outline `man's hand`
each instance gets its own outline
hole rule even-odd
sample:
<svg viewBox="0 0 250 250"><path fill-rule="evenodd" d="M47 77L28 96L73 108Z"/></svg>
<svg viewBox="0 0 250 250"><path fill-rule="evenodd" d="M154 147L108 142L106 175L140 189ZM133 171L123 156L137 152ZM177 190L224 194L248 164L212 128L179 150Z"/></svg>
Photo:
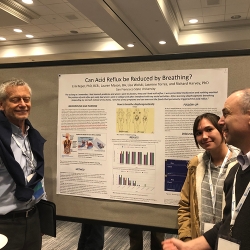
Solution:
<svg viewBox="0 0 250 250"><path fill-rule="evenodd" d="M174 238L168 239L162 242L163 250L211 250L211 249L205 238L202 236L200 237L195 239L187 242L184 242L178 239Z"/></svg>
<svg viewBox="0 0 250 250"><path fill-rule="evenodd" d="M183 242L177 239L173 238L165 240L162 242L163 250L178 250L180 249L181 250L185 248L181 248L181 246Z"/></svg>

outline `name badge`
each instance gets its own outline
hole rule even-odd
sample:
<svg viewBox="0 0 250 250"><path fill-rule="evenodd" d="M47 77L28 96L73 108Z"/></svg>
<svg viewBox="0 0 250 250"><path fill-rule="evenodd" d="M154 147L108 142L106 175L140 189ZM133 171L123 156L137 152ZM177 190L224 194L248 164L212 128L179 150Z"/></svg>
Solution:
<svg viewBox="0 0 250 250"><path fill-rule="evenodd" d="M208 231L212 228L214 228L212 227L216 224L210 223L204 223L204 233Z"/></svg>
<svg viewBox="0 0 250 250"><path fill-rule="evenodd" d="M218 246L217 250L226 250L224 249L231 250L240 250L240 242L239 242L235 239L227 237L220 236L218 239Z"/></svg>

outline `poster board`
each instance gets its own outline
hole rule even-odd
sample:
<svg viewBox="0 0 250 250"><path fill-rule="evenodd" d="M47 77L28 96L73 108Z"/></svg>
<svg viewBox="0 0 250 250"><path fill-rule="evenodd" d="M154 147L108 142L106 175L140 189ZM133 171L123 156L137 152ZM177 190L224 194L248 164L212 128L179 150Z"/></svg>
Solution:
<svg viewBox="0 0 250 250"><path fill-rule="evenodd" d="M195 145L192 131L194 119L200 114L209 113L221 114L221 109L227 96L228 72L228 68L202 69L126 72L99 73L85 74L59 74L57 157L57 194L125 201L163 205L179 206L180 192L186 178L188 161L195 155L204 151Z"/></svg>

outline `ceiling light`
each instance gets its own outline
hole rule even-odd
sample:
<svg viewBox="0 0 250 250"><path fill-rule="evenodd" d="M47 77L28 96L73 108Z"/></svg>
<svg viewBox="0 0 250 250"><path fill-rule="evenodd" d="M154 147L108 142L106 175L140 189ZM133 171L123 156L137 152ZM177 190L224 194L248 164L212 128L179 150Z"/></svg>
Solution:
<svg viewBox="0 0 250 250"><path fill-rule="evenodd" d="M240 19L241 17L241 15L235 15L230 17L232 18L230 19Z"/></svg>
<svg viewBox="0 0 250 250"><path fill-rule="evenodd" d="M134 47L134 44L129 44L126 46L130 47Z"/></svg>
<svg viewBox="0 0 250 250"><path fill-rule="evenodd" d="M31 0L22 0L23 3L29 4L33 4L33 1Z"/></svg>
<svg viewBox="0 0 250 250"><path fill-rule="evenodd" d="M196 19L191 19L190 18L189 23L194 24L198 22L198 20Z"/></svg>
<svg viewBox="0 0 250 250"><path fill-rule="evenodd" d="M159 41L159 44L163 45L166 44L166 41Z"/></svg>
<svg viewBox="0 0 250 250"><path fill-rule="evenodd" d="M15 32L20 33L23 31L20 29L14 29Z"/></svg>
<svg viewBox="0 0 250 250"><path fill-rule="evenodd" d="M15 57L17 56L17 52L16 51L12 49L8 49L6 52L4 52L3 56L4 58Z"/></svg>
<svg viewBox="0 0 250 250"><path fill-rule="evenodd" d="M77 34L79 32L75 30L71 30L70 33L75 34Z"/></svg>
<svg viewBox="0 0 250 250"><path fill-rule="evenodd" d="M0 41L5 41L6 39L7 38L1 37L0 36Z"/></svg>
<svg viewBox="0 0 250 250"><path fill-rule="evenodd" d="M36 19L38 19L40 16L36 13L32 11L15 1L11 0L0 0L0 9L1 9L27 23L31 22L31 20Z"/></svg>
<svg viewBox="0 0 250 250"><path fill-rule="evenodd" d="M28 38L33 38L35 36L28 34L25 36Z"/></svg>

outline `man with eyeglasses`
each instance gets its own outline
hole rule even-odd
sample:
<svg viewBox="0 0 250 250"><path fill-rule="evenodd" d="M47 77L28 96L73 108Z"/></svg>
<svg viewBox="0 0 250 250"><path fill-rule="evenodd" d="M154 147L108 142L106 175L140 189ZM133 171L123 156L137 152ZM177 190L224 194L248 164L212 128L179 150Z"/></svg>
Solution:
<svg viewBox="0 0 250 250"><path fill-rule="evenodd" d="M46 199L43 180L44 172L44 162L43 149L45 140L36 129L33 128L28 118L31 108L31 89L27 83L22 80L12 79L5 82L0 85L0 205L0 234L4 235L8 238L8 242L4 249L7 250L40 250L42 243L42 236L40 228L39 215L36 205L42 198Z"/></svg>

